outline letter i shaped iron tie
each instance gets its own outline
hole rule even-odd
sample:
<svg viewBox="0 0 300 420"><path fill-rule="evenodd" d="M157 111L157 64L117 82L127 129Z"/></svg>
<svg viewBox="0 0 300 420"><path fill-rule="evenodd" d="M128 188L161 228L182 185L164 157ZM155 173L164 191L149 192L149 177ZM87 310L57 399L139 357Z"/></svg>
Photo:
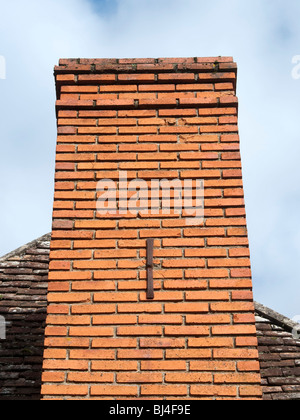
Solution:
<svg viewBox="0 0 300 420"><path fill-rule="evenodd" d="M147 265L146 263L147 269L147 299L154 299L154 295L153 276L153 257L154 239L148 239L147 242Z"/></svg>

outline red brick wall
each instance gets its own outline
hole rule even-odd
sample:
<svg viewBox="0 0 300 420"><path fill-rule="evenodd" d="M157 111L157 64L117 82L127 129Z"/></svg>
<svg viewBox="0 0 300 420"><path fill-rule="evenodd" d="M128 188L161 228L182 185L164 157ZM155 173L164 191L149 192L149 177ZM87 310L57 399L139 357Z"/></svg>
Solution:
<svg viewBox="0 0 300 420"><path fill-rule="evenodd" d="M171 398L220 399L261 398L260 380L249 252L246 224L237 118L236 66L232 58L214 58L111 60L62 60L56 69L58 130L52 239L51 243L47 321L42 392L45 398L123 399L128 398ZM118 182L120 171L126 171L129 180L140 178L150 183L151 179L200 179L205 181L205 218L202 226L186 226L186 214L175 214L173 200L170 214L147 215L141 214L137 217L131 213L101 216L97 211L97 182L105 177ZM154 280L155 296L153 301L146 298L146 238L154 238Z"/></svg>

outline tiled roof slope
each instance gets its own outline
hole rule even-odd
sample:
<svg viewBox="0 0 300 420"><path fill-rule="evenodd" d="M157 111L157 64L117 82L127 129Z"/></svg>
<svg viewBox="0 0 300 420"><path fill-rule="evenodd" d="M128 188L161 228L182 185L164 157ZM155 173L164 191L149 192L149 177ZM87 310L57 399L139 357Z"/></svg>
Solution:
<svg viewBox="0 0 300 420"><path fill-rule="evenodd" d="M47 294L50 242L50 233L22 247L0 259L0 316L4 317L7 323L11 323L6 328L6 340L0 340L0 400L39 400L40 396L42 365L45 323L47 307Z"/></svg>
<svg viewBox="0 0 300 420"><path fill-rule="evenodd" d="M279 314L257 303L256 304L256 320L259 349L261 371L263 390L265 400L300 400L300 340L296 340L293 336L292 331L296 324Z"/></svg>
<svg viewBox="0 0 300 420"><path fill-rule="evenodd" d="M0 400L19 400L40 399L43 350L46 309L47 277L48 273L50 242L50 233L24 246L0 259L0 315L5 317L6 321L11 323L7 328L6 341L0 341ZM264 399L269 400L300 400L300 340L295 340L291 332L295 325L292 321L257 303L256 304L256 321Z"/></svg>

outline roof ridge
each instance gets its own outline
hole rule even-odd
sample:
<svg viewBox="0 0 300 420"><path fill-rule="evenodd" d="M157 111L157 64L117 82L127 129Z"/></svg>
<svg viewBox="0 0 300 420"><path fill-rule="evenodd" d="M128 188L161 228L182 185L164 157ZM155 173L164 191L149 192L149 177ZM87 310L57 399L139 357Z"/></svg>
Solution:
<svg viewBox="0 0 300 420"><path fill-rule="evenodd" d="M290 332L294 330L295 326L299 328L299 323L295 322L289 318L263 305L257 302L253 302L255 303L255 311L261 316L262 316L270 321L276 325L281 327L286 330Z"/></svg>
<svg viewBox="0 0 300 420"><path fill-rule="evenodd" d="M41 242L52 239L51 238L51 233L48 233L24 245L9 253L4 255L5 256L0 257L0 263L6 260L15 256L21 255L21 254L25 253L27 249L31 247L36 245L39 242Z"/></svg>

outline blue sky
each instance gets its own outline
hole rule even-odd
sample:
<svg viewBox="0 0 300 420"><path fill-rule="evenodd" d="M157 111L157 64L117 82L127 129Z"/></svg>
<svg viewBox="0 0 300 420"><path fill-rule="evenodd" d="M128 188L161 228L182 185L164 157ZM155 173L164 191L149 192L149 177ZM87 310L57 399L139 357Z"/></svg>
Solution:
<svg viewBox="0 0 300 420"><path fill-rule="evenodd" d="M91 0L90 2L96 13L103 14L107 16L113 16L116 12L117 14L118 6L118 0Z"/></svg>
<svg viewBox="0 0 300 420"><path fill-rule="evenodd" d="M10 2L0 1L1 11L0 40L0 55L6 60L6 80L0 80L0 179L1 197L0 218L0 255L4 254L51 230L56 132L53 68L61 57L114 58L130 57L233 56L238 65L238 93L240 105L239 118L248 226L251 251L255 299L268 306L291 317L299 315L300 277L298 267L300 256L300 226L298 218L300 211L299 163L300 149L299 143L300 80L292 77L293 57L300 54L300 3L293 0L255 0L248 2L237 0L216 0L212 3L202 0L42 0L17 0Z"/></svg>

